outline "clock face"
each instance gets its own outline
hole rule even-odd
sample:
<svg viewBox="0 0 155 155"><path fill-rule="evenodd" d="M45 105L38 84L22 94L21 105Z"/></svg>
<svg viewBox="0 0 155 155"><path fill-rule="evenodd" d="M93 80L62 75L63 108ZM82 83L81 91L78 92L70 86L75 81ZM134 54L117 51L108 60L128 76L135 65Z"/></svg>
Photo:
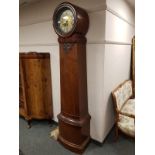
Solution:
<svg viewBox="0 0 155 155"><path fill-rule="evenodd" d="M64 11L64 9L62 10L58 13L58 17L56 21L57 23L56 22L58 32L63 35L70 33L73 29L74 27L75 21L73 12L68 8L67 7Z"/></svg>

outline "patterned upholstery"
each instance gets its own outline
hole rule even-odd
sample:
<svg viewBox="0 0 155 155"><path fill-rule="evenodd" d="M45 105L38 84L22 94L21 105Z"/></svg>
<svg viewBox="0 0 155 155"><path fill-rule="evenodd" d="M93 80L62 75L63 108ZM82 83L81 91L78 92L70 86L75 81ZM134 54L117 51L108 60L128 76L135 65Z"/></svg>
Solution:
<svg viewBox="0 0 155 155"><path fill-rule="evenodd" d="M113 94L114 99L117 109L117 125L120 130L129 135L133 137L135 136L135 118L133 118L135 115L135 99L130 99L133 94L132 87L132 82L133 81L129 80L121 84L118 88L114 90L112 94Z"/></svg>
<svg viewBox="0 0 155 155"><path fill-rule="evenodd" d="M117 124L118 124L119 129L123 131L123 132L128 134L129 135L133 137L135 136L135 127L134 118L133 118L123 115L120 114L119 116L119 120Z"/></svg>
<svg viewBox="0 0 155 155"><path fill-rule="evenodd" d="M135 115L135 99L129 99L122 107L120 111L127 114Z"/></svg>
<svg viewBox="0 0 155 155"><path fill-rule="evenodd" d="M120 109L121 109L123 104L132 96L132 82L133 81L129 80L127 81L120 87L114 92L115 98L116 96L116 102L118 110L120 111Z"/></svg>

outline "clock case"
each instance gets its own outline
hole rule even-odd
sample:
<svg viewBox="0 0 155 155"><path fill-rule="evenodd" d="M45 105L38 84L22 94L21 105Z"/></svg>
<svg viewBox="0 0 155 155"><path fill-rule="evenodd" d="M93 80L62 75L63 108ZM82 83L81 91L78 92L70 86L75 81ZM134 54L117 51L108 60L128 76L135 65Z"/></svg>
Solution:
<svg viewBox="0 0 155 155"><path fill-rule="evenodd" d="M88 112L87 88L87 83L86 60L86 43L87 39L85 38L85 34L87 33L89 25L89 19L87 13L82 9L70 3L61 3L55 10L53 18L55 24L56 17L59 10L67 7L74 11L75 19L75 24L73 30L69 33L64 35L60 34L54 23L53 25L55 30L58 35L58 40L60 48L60 73L61 95L61 112L58 116L59 124L59 132L58 141L62 144L68 149L74 152L78 153L82 153L85 149L90 140L90 116Z"/></svg>

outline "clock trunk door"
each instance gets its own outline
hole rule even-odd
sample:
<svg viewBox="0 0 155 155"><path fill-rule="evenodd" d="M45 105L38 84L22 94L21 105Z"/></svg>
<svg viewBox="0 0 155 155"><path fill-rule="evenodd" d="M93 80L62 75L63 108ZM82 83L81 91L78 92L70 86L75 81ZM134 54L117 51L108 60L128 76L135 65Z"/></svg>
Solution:
<svg viewBox="0 0 155 155"><path fill-rule="evenodd" d="M79 74L78 65L78 61L77 50L75 50L74 46L78 46L75 44L71 44L72 47L69 49L65 51L64 48L64 44L60 44L60 72L61 90L61 110L64 114L69 115L75 117L79 114L79 106L78 108L79 98L78 94L79 90L78 86L79 84L79 80L78 76Z"/></svg>

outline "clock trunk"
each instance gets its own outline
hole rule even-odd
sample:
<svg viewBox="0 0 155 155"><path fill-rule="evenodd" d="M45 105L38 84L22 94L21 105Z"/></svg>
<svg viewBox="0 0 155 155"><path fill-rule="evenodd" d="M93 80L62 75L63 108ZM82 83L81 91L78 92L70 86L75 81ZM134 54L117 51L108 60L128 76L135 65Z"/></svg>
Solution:
<svg viewBox="0 0 155 155"><path fill-rule="evenodd" d="M89 133L90 133L90 116L88 113L87 88L87 84L86 61L86 38L83 36L74 35L66 39L60 37L59 39L60 47L60 72L61 94L61 112L58 116L59 122L59 131L60 129L59 141L65 146L72 151L80 153L83 152L86 146L89 141L90 137ZM68 47L66 50L66 46Z"/></svg>

